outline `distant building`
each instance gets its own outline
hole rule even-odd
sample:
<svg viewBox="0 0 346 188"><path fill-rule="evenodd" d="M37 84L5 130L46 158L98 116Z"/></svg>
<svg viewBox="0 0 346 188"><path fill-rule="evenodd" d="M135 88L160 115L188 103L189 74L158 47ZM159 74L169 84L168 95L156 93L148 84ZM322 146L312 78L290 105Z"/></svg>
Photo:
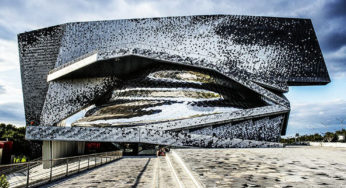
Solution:
<svg viewBox="0 0 346 188"><path fill-rule="evenodd" d="M343 135L339 134L338 136L337 134L338 140L339 141L345 141L345 135Z"/></svg>
<svg viewBox="0 0 346 188"><path fill-rule="evenodd" d="M323 85L331 82L311 21L306 19L220 15L135 19L69 23L24 33L18 35L19 49L26 119L28 125L25 137L30 140L59 141L145 143L163 145L203 147L253 147L276 146L281 134L285 136L290 109L290 103L283 94L288 91L288 86L315 85ZM69 127L63 123L75 114L80 114L82 110L87 111Z"/></svg>
<svg viewBox="0 0 346 188"><path fill-rule="evenodd" d="M11 163L11 158L13 145L13 141L0 141L0 164L7 164Z"/></svg>

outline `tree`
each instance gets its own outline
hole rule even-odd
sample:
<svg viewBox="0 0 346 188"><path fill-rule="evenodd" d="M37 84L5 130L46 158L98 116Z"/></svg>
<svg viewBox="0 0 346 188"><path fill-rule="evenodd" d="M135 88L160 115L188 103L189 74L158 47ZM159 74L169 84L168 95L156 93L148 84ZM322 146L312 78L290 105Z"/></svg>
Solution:
<svg viewBox="0 0 346 188"><path fill-rule="evenodd" d="M36 158L41 156L41 142L37 141L31 141L25 140L25 127L17 127L11 124L7 124L1 123L0 126L0 139L3 140L8 140L13 141L13 154L19 156L27 156L30 158Z"/></svg>
<svg viewBox="0 0 346 188"><path fill-rule="evenodd" d="M335 137L335 134L330 132L326 132L324 136L325 139L329 142L333 141Z"/></svg>

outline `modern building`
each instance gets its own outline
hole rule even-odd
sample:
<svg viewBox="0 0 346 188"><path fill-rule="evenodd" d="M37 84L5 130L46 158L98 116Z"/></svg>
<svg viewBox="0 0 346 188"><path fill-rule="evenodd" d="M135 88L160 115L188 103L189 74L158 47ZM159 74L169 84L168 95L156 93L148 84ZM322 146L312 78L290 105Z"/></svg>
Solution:
<svg viewBox="0 0 346 188"><path fill-rule="evenodd" d="M325 85L331 81L310 19L222 15L209 15L101 21L69 23L23 33L18 35L20 60L27 127L26 138L32 140L44 140L56 145L61 141L78 142L90 142L141 143L164 145L200 147L272 147L279 146L280 135L285 135L291 105L284 95L289 86L316 85Z"/></svg>

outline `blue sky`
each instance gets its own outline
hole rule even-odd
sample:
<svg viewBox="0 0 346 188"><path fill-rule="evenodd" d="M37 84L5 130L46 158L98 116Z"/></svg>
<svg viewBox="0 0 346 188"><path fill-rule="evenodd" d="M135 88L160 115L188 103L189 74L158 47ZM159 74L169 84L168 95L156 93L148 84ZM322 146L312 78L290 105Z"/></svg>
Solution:
<svg viewBox="0 0 346 188"><path fill-rule="evenodd" d="M184 0L169 1L131 0L127 1L121 0L101 0L97 1L77 0L21 0L0 0L0 122L11 123L24 126L24 112L18 54L17 34L23 32L68 22L149 17L218 14L227 14L308 18L312 20L332 81L328 86L314 86L292 87L286 95L291 102L292 109L287 132L288 137L298 132L299 134L318 133L340 129L341 127L346 128L346 121L342 127L341 121L346 119L346 1L340 0L266 0L238 0L234 1L218 0Z"/></svg>

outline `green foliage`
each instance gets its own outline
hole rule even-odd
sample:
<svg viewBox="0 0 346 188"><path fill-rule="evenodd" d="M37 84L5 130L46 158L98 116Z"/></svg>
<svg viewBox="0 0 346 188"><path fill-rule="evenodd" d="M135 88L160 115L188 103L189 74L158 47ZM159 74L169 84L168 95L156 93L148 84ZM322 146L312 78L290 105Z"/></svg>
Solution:
<svg viewBox="0 0 346 188"><path fill-rule="evenodd" d="M1 175L0 178L0 188L9 188L9 184L7 180L5 175Z"/></svg>
<svg viewBox="0 0 346 188"><path fill-rule="evenodd" d="M346 129L343 129L335 132L337 136L338 135L342 135L346 136Z"/></svg>
<svg viewBox="0 0 346 188"><path fill-rule="evenodd" d="M317 134L305 135L299 136L299 134L296 134L296 137L290 138L283 138L279 141L282 143L287 144L293 144L299 142L320 142L325 141L330 142L334 142L338 141L338 135L342 135L346 136L346 130L344 129L343 129L332 133L334 132L326 132L323 136L319 134L315 133Z"/></svg>
<svg viewBox="0 0 346 188"><path fill-rule="evenodd" d="M6 140L13 141L13 154L17 156L27 156L24 158L25 159L21 158L17 161L17 160L13 161L16 162L28 161L28 158L36 158L41 156L41 142L36 142L25 140L25 127L17 127L11 124L8 124L0 123L0 139L2 140Z"/></svg>
<svg viewBox="0 0 346 188"><path fill-rule="evenodd" d="M324 136L325 140L327 140L329 142L334 141L336 138L336 134L331 132L326 132Z"/></svg>
<svg viewBox="0 0 346 188"><path fill-rule="evenodd" d="M12 141L20 140L24 139L25 135L25 129L24 127L20 127L18 128L14 126L15 125L1 123L0 126L0 138L5 139L14 140Z"/></svg>

